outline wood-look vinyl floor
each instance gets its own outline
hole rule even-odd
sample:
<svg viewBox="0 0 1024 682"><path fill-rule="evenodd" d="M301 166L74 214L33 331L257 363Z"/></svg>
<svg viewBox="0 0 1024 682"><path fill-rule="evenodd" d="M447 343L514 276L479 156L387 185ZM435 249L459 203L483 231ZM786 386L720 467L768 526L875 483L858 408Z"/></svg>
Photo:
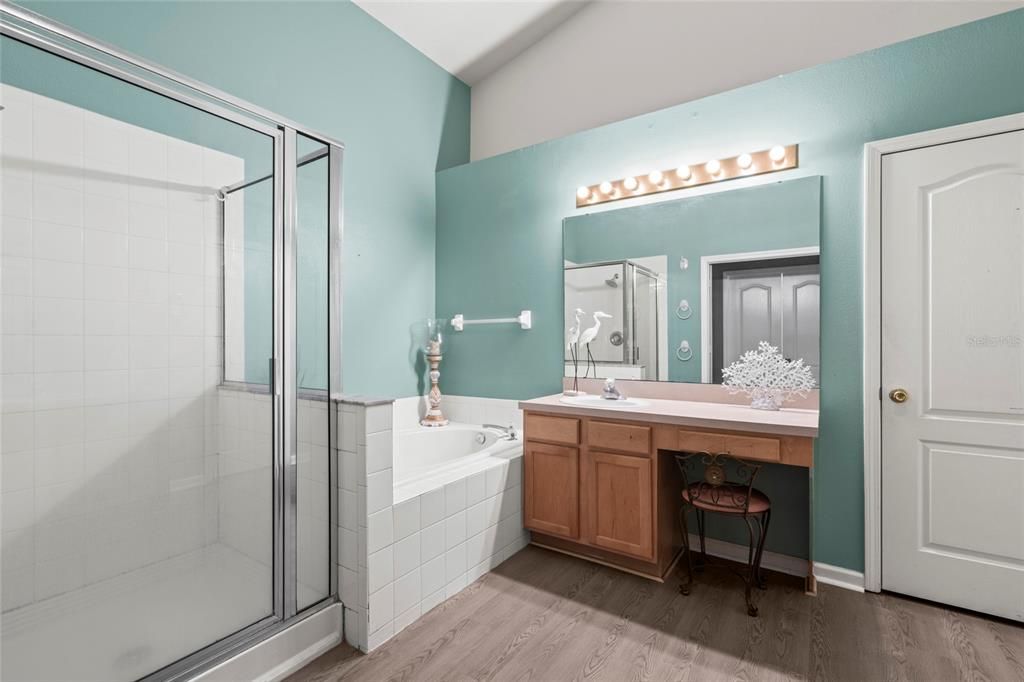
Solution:
<svg viewBox="0 0 1024 682"><path fill-rule="evenodd" d="M673 680L899 680L930 682L961 680L1024 681L1024 626L888 594L862 594L821 584L817 598L804 595L801 580L770 573L768 590L759 594L760 618L746 616L740 580L728 571L710 570L698 575L691 596L679 595L675 579L664 585L535 547L528 547L451 599L441 604L368 656L345 645L334 648L289 678L292 682L500 680L528 681L599 680L630 682Z"/></svg>

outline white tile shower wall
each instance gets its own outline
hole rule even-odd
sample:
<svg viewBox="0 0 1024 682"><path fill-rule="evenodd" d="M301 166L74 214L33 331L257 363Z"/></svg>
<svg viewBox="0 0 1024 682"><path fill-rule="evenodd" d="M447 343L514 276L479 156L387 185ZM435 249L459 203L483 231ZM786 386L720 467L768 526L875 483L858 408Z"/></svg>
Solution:
<svg viewBox="0 0 1024 682"><path fill-rule="evenodd" d="M211 194L193 188L222 186L243 177L244 167L239 159L4 85L0 93L4 108L0 133L2 300L2 370L0 464L2 527L3 612L204 546L217 537L216 462L211 445L221 367L221 243L218 207Z"/></svg>
<svg viewBox="0 0 1024 682"><path fill-rule="evenodd" d="M392 467L380 468L384 458L393 463L393 433L416 426L426 407L422 397L398 399L393 405L359 406L339 404L341 479L339 487L339 593L345 605L346 641L365 652L373 650L447 598L451 597L528 544L529 536L522 523L522 457L393 505ZM463 422L509 424L521 429L522 419L515 401L445 396L445 408L450 419ZM361 493L362 480L368 484Z"/></svg>
<svg viewBox="0 0 1024 682"><path fill-rule="evenodd" d="M218 485L218 541L269 568L273 566L273 501L271 496L273 468L273 417L270 393L256 393L222 386L218 391L218 403L214 418L217 424L215 442L211 444L217 454L215 475Z"/></svg>
<svg viewBox="0 0 1024 682"><path fill-rule="evenodd" d="M272 567L273 535L273 508L270 494L273 474L272 407L269 394L222 385L219 392L217 435L219 498L219 541L268 567ZM301 607L306 605L317 596L323 596L329 577L329 546L323 532L330 522L328 463L329 426L327 400L299 399L297 403L297 548L300 558L297 565Z"/></svg>
<svg viewBox="0 0 1024 682"><path fill-rule="evenodd" d="M330 547L325 533L332 532L330 499L331 487L335 485L329 478L329 455L330 431L328 403L325 396L324 400L299 398L297 406L297 475L297 550L299 557L297 563L298 595L300 608L328 595L330 580Z"/></svg>

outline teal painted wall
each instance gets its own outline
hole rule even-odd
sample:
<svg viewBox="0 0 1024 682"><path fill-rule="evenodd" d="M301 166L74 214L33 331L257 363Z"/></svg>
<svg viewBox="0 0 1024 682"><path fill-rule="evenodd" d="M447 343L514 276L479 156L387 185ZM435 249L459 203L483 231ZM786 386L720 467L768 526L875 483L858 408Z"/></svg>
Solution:
<svg viewBox="0 0 1024 682"><path fill-rule="evenodd" d="M231 93L346 142L343 179L345 228L343 337L344 385L346 392L401 396L417 394L421 381L411 334L416 322L434 314L435 172L469 160L469 88L349 2L196 2L159 0L152 2L25 2L26 7L95 37Z"/></svg>
<svg viewBox="0 0 1024 682"><path fill-rule="evenodd" d="M701 382L701 345L700 258L709 255L772 250L819 245L820 219L820 178L812 176L793 180L622 209L599 212L567 218L563 224L563 257L576 263L595 262L661 255L668 255L667 289L669 368L669 379L673 381ZM687 362L679 362L673 354L682 339L689 340L694 356ZM690 303L692 314L683 321L675 315L676 305L684 297ZM677 266L681 257L689 258L690 267L684 271Z"/></svg>
<svg viewBox="0 0 1024 682"><path fill-rule="evenodd" d="M822 175L822 378L820 434L814 481L813 559L855 570L863 570L862 355L862 151L868 141L1024 111L1024 10L1019 10L725 93L441 172L438 177L437 315L506 316L526 307L534 311L534 329L525 332L505 326L481 327L450 335L441 376L446 393L521 399L559 391L562 363L562 219L575 214L574 189L683 155L695 161L791 142L800 143L801 168L785 176ZM776 547L793 528L774 523L769 544ZM771 485L770 495L799 494L797 487Z"/></svg>

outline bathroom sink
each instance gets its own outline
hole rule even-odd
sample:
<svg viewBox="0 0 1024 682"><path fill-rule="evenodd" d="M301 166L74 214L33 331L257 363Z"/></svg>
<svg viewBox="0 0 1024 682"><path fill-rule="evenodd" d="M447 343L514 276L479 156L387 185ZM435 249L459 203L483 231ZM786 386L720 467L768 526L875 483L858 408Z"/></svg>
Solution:
<svg viewBox="0 0 1024 682"><path fill-rule="evenodd" d="M597 395L584 395L580 396L564 396L560 398L560 402L581 407L588 407L610 409L627 409L641 407L649 404L645 401L637 399L608 400Z"/></svg>

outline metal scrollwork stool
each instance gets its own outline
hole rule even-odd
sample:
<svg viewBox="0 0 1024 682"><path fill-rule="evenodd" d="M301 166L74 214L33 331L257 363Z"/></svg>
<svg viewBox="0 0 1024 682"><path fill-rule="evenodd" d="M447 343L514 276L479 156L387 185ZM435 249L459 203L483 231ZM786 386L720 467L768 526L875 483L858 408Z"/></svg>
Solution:
<svg viewBox="0 0 1024 682"><path fill-rule="evenodd" d="M748 529L749 541L747 569L744 576L746 585L745 594L748 616L758 616L758 610L752 599L752 588L766 589L766 583L761 568L761 561L771 513L770 499L761 491L753 487L754 479L762 466L722 453L701 452L675 455L676 462L682 474L683 484L680 518L684 545L686 580L680 587L680 592L688 596L693 580L694 566L688 531L687 516L691 509L695 512L700 544L700 567L709 566L705 549L705 513L710 512L743 519ZM737 480L728 480L727 467L733 470Z"/></svg>

